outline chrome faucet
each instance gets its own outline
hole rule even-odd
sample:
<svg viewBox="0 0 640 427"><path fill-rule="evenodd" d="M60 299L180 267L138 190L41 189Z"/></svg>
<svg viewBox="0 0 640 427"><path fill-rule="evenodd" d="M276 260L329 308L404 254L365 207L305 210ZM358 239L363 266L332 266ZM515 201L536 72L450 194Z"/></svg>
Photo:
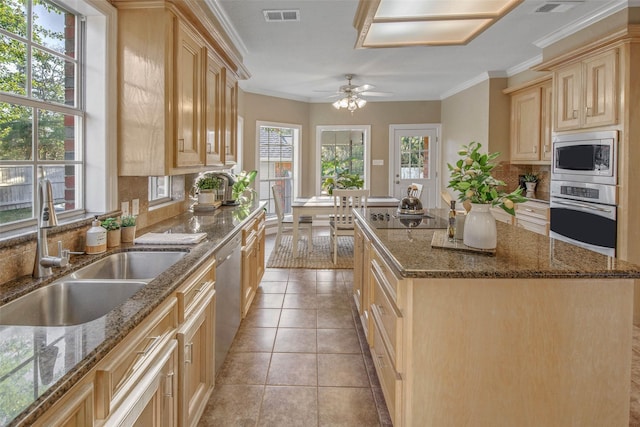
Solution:
<svg viewBox="0 0 640 427"><path fill-rule="evenodd" d="M37 243L33 274L33 278L41 278L51 276L53 273L51 267L63 267L67 265L69 260L69 251L62 248L62 242L58 240L58 257L50 256L48 251L47 230L58 225L58 222L53 203L54 199L51 183L49 179L43 178L39 182L39 186L38 209L39 213L38 218L38 226Z"/></svg>

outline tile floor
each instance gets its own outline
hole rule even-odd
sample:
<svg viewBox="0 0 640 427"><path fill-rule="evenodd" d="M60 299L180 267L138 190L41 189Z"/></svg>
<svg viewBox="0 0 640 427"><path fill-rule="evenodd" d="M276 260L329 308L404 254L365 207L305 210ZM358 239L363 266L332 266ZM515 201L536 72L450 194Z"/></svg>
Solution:
<svg viewBox="0 0 640 427"><path fill-rule="evenodd" d="M216 379L216 386L199 424L203 426L392 426L361 326L354 319L354 304L351 297L352 270L274 269L267 269L249 314L243 321L225 362ZM273 245L274 236L267 236L267 258Z"/></svg>

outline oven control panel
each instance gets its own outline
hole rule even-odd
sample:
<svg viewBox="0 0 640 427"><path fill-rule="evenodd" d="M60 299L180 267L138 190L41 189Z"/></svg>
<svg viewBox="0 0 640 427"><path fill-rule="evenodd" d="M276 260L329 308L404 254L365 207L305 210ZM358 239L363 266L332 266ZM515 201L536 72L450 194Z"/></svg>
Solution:
<svg viewBox="0 0 640 427"><path fill-rule="evenodd" d="M561 194L563 195L579 197L589 199L595 199L595 200L599 199L599 190L595 188L588 188L572 186L567 185L563 185L561 188Z"/></svg>

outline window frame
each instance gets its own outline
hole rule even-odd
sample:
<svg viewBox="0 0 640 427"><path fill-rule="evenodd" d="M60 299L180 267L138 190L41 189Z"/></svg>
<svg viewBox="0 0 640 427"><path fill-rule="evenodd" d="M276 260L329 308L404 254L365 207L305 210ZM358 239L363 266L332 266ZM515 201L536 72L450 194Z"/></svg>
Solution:
<svg viewBox="0 0 640 427"><path fill-rule="evenodd" d="M321 176L322 172L322 158L321 154L322 140L322 131L357 131L363 133L363 141L364 151L363 155L364 171L364 184L363 189L370 189L370 166L371 146L370 142L371 136L371 125L317 125L316 130L315 177L315 195L322 195L322 180Z"/></svg>

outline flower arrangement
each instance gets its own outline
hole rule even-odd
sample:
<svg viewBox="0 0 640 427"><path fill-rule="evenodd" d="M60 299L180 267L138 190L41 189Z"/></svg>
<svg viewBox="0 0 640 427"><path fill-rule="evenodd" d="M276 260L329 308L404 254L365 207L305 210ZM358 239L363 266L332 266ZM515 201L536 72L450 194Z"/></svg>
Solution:
<svg viewBox="0 0 640 427"><path fill-rule="evenodd" d="M121 220L121 227L125 228L128 227L132 227L136 225L136 216L132 215L122 215Z"/></svg>
<svg viewBox="0 0 640 427"><path fill-rule="evenodd" d="M487 154L480 153L481 144L474 141L462 147L457 153L461 157L454 166L447 164L452 176L447 187L456 190L460 193L459 200L463 201L468 200L472 203L483 204L490 204L501 208L511 215L515 215L514 205L523 202L527 199L521 195L523 189L519 188L508 194L498 188L506 186L505 182L494 178L491 174L496 165L493 161L501 154L498 152Z"/></svg>

